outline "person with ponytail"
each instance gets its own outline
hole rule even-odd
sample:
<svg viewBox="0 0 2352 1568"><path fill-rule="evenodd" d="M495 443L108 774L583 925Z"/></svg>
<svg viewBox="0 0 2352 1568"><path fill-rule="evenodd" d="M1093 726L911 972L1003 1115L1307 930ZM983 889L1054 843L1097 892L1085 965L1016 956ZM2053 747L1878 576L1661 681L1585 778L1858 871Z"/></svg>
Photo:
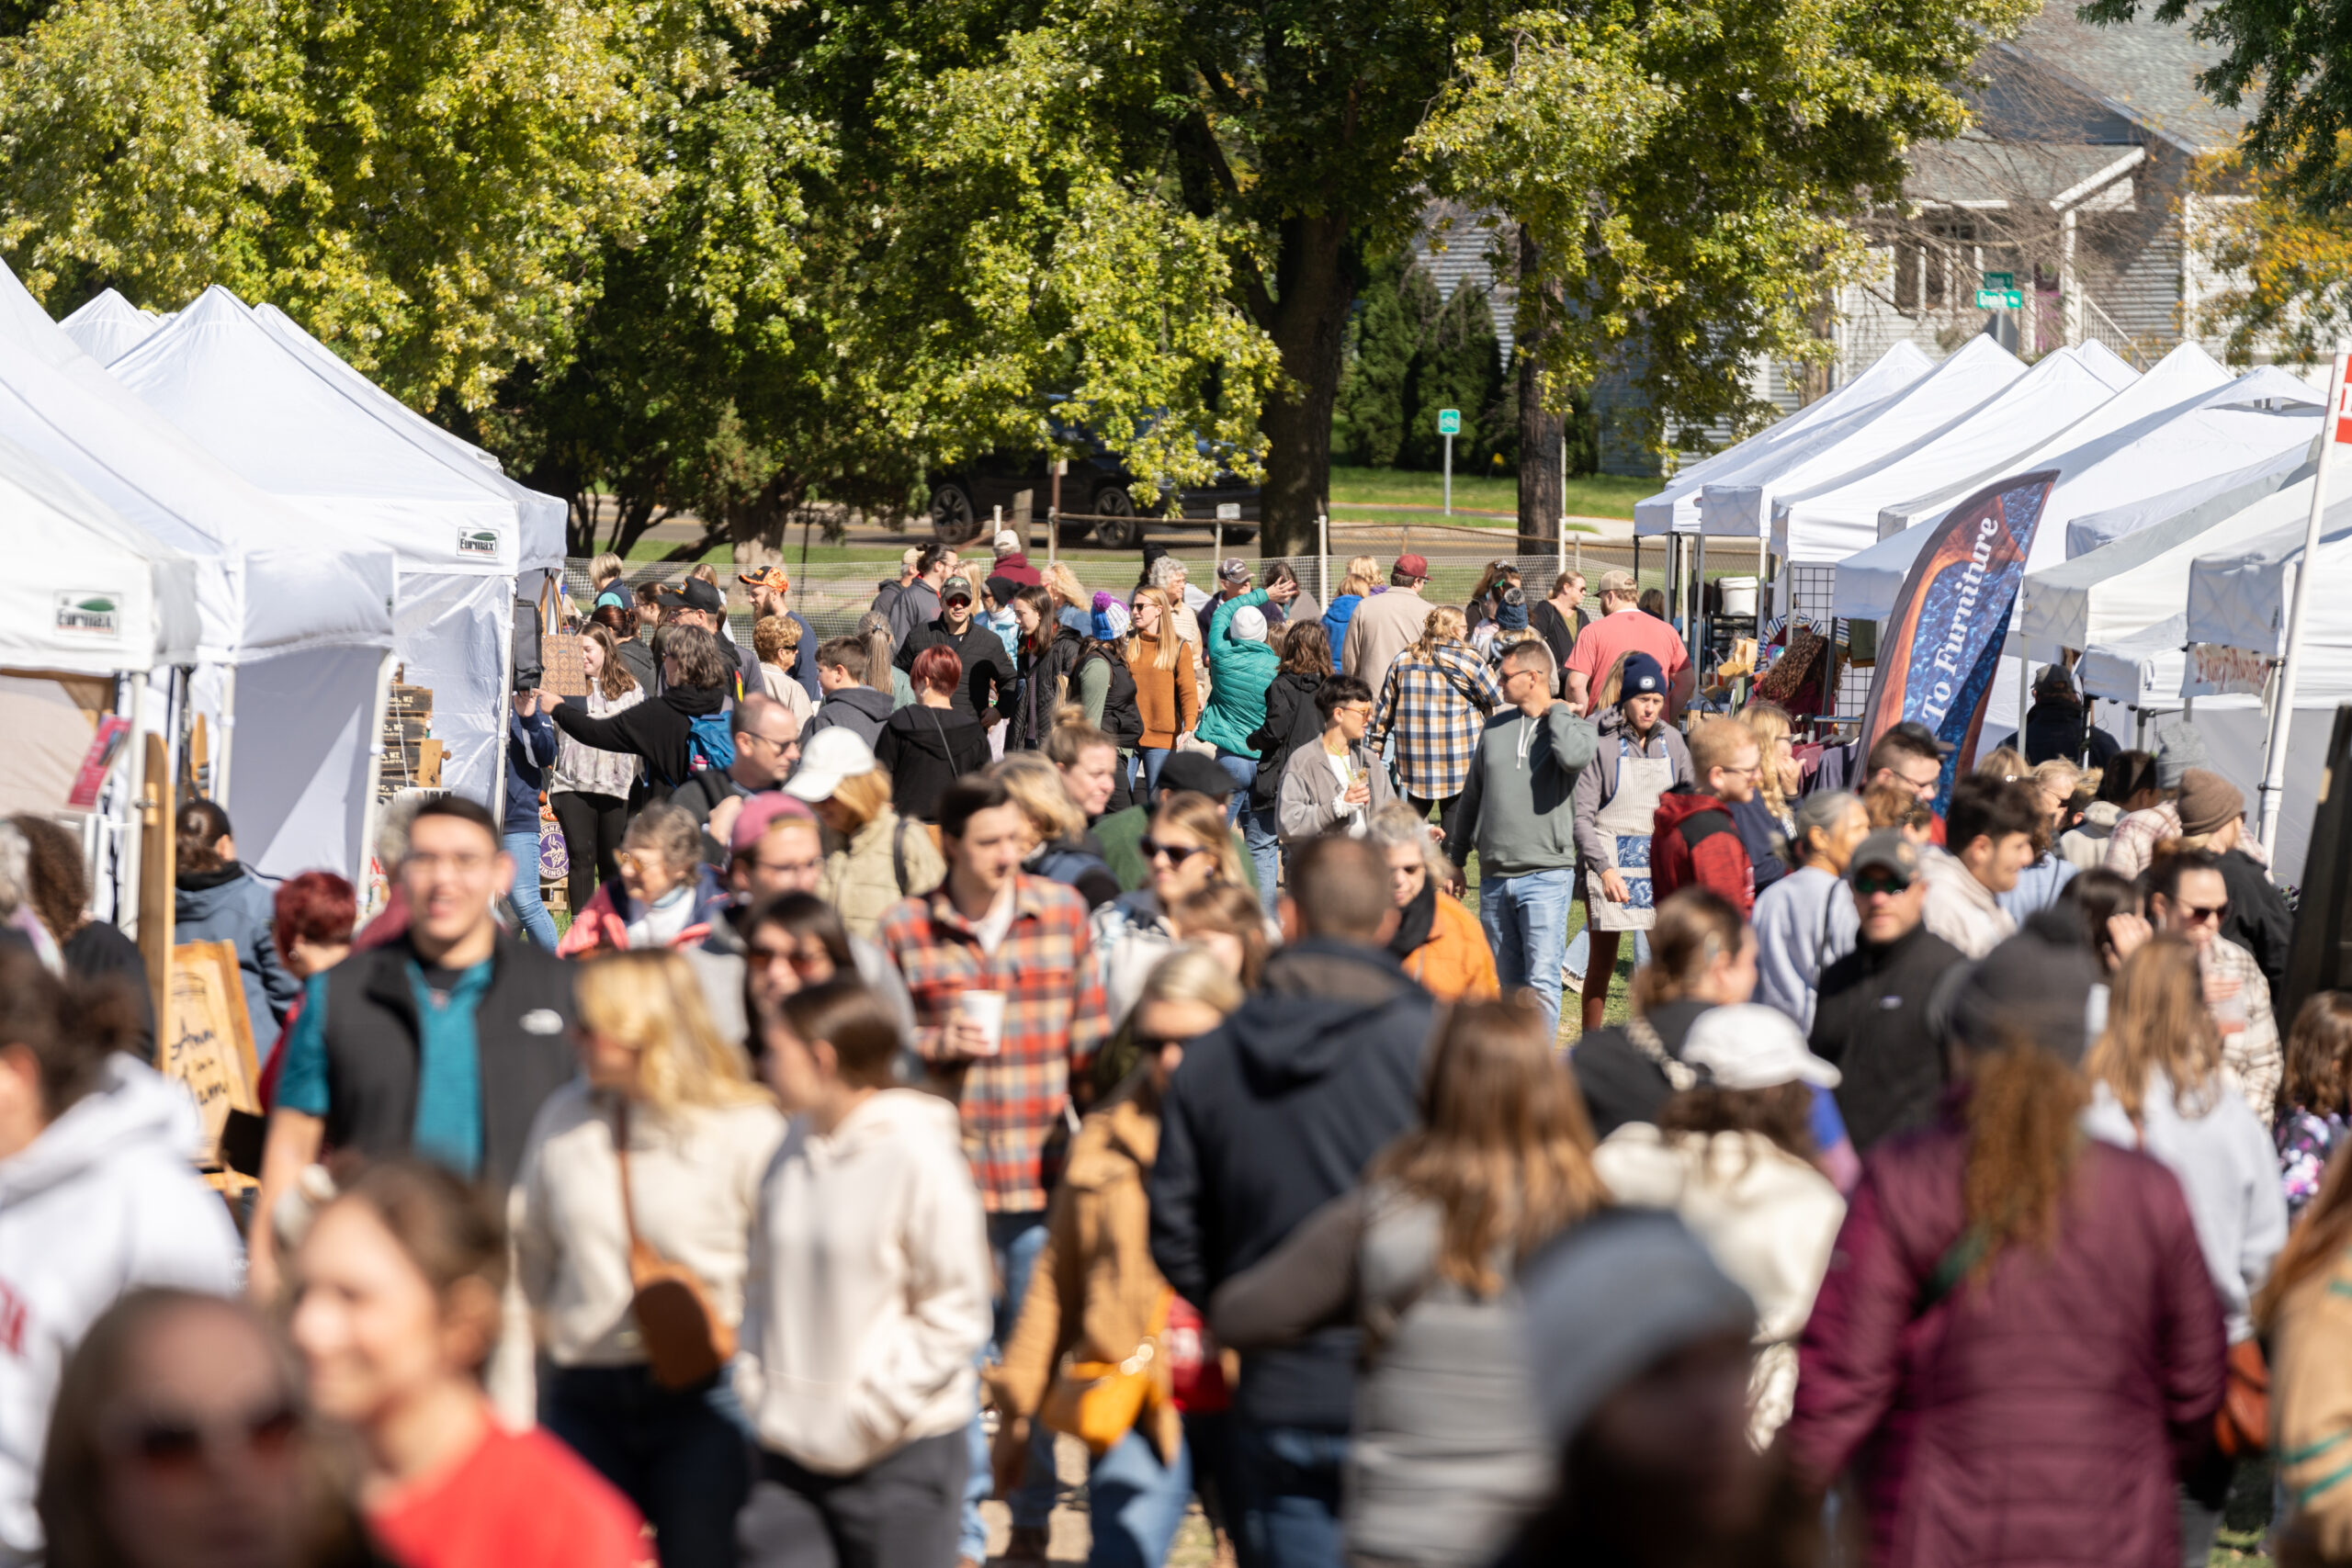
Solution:
<svg viewBox="0 0 2352 1568"><path fill-rule="evenodd" d="M266 1063L301 985L284 966L272 933L275 909L272 891L239 862L229 817L215 802L195 797L181 804L175 815L176 870L173 940L179 943L212 941L231 942L236 951L252 1034L262 1060Z"/></svg>
<svg viewBox="0 0 2352 1568"><path fill-rule="evenodd" d="M200 1138L198 1112L187 1092L129 1053L143 1019L124 980L61 980L25 947L0 945L0 1302L7 1306L0 1366L0 1562L40 1561L43 1544L33 1505L43 1438L67 1356L115 1299L139 1286L170 1286L226 1297L240 1290L241 1249L228 1211L192 1168Z"/></svg>
<svg viewBox="0 0 2352 1568"><path fill-rule="evenodd" d="M2076 930L2044 914L1955 979L1940 1010L1954 1081L1935 1125L1871 1149L1800 1347L1795 1410L1781 1438L1800 1481L1818 1494L1851 1470L1869 1531L1868 1562L1928 1568L1993 1562L2091 1562L2140 1568L2173 1568L2182 1561L2175 1455L2196 1451L2224 1392L2224 1325L2188 1202L2173 1176L2150 1156L2083 1136L2078 1121L2093 1092L2081 1069L2095 965Z"/></svg>

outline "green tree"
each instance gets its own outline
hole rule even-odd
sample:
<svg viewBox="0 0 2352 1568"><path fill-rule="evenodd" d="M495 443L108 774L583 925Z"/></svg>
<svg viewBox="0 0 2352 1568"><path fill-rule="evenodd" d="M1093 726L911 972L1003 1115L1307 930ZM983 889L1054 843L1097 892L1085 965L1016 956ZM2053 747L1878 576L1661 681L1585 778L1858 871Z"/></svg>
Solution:
<svg viewBox="0 0 2352 1568"><path fill-rule="evenodd" d="M1498 456L1508 464L1515 457L1517 409L1507 396L1487 288L1466 284L1458 287L1434 316L1421 353L1416 361L1402 466L1432 471L1443 466L1444 443L1436 427L1438 410L1450 407L1462 412L1462 428L1453 444L1453 467L1460 473L1488 472Z"/></svg>
<svg viewBox="0 0 2352 1568"><path fill-rule="evenodd" d="M1414 365L1441 306L1435 288L1407 249L1398 248L1371 266L1354 314L1336 404L1333 444L1360 466L1386 468L1396 466L1406 435L1407 403L1413 382Z"/></svg>

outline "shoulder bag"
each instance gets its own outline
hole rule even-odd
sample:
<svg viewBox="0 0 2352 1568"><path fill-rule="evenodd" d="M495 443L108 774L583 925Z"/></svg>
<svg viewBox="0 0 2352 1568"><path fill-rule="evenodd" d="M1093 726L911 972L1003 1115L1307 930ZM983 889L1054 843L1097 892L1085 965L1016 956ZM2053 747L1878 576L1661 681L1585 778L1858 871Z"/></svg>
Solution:
<svg viewBox="0 0 2352 1568"><path fill-rule="evenodd" d="M639 1238L634 1222L628 1171L628 1105L624 1099L615 1115L614 1146L620 1175L622 1210L629 1247L629 1269L634 1291L631 1309L654 1381L670 1389L686 1389L712 1379L735 1354L737 1334L715 1311L701 1281L687 1267L662 1258Z"/></svg>
<svg viewBox="0 0 2352 1568"><path fill-rule="evenodd" d="M1111 1450L1133 1429L1157 1397L1152 1367L1166 1330L1173 1291L1163 1286L1149 1319L1146 1334L1131 1355L1114 1363L1064 1359L1039 1409L1037 1419L1050 1429L1080 1438L1098 1459Z"/></svg>

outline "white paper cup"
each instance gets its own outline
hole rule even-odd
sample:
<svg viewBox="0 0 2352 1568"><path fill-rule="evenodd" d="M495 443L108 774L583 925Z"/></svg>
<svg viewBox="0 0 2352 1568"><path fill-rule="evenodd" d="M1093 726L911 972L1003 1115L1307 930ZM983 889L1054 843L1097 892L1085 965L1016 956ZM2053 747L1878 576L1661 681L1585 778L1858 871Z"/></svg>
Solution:
<svg viewBox="0 0 2352 1568"><path fill-rule="evenodd" d="M993 1056L1001 1052L1008 998L1007 993L998 990L967 989L959 994L956 1002L957 1017L978 1025L985 1036L985 1044L978 1054Z"/></svg>

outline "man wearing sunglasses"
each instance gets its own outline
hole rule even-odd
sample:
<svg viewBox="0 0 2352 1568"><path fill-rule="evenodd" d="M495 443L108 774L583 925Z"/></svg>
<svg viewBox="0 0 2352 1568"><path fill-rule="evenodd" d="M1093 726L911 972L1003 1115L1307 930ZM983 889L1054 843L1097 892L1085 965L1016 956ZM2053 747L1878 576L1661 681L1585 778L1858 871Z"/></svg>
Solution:
<svg viewBox="0 0 2352 1568"><path fill-rule="evenodd" d="M1822 971L1810 1039L1813 1053L1838 1066L1843 1077L1835 1095L1857 1155L1893 1133L1929 1123L1946 1083L1942 1055L1926 1024L1929 998L1945 972L1962 961L1962 954L1923 923L1927 891L1920 851L1898 829L1872 831L1852 851L1845 874L1860 926L1854 948Z"/></svg>
<svg viewBox="0 0 2352 1568"><path fill-rule="evenodd" d="M2207 849L2184 851L2156 859L2146 875L2148 919L2154 931L2181 936L2195 949L2205 981L2206 1000L2222 1041L2224 1064L2265 1125L2270 1124L2283 1072L2282 1054L2269 987L2256 959L2247 950L2220 934L2231 902L2219 857ZM2120 958L2140 942L2127 937L2117 941Z"/></svg>

